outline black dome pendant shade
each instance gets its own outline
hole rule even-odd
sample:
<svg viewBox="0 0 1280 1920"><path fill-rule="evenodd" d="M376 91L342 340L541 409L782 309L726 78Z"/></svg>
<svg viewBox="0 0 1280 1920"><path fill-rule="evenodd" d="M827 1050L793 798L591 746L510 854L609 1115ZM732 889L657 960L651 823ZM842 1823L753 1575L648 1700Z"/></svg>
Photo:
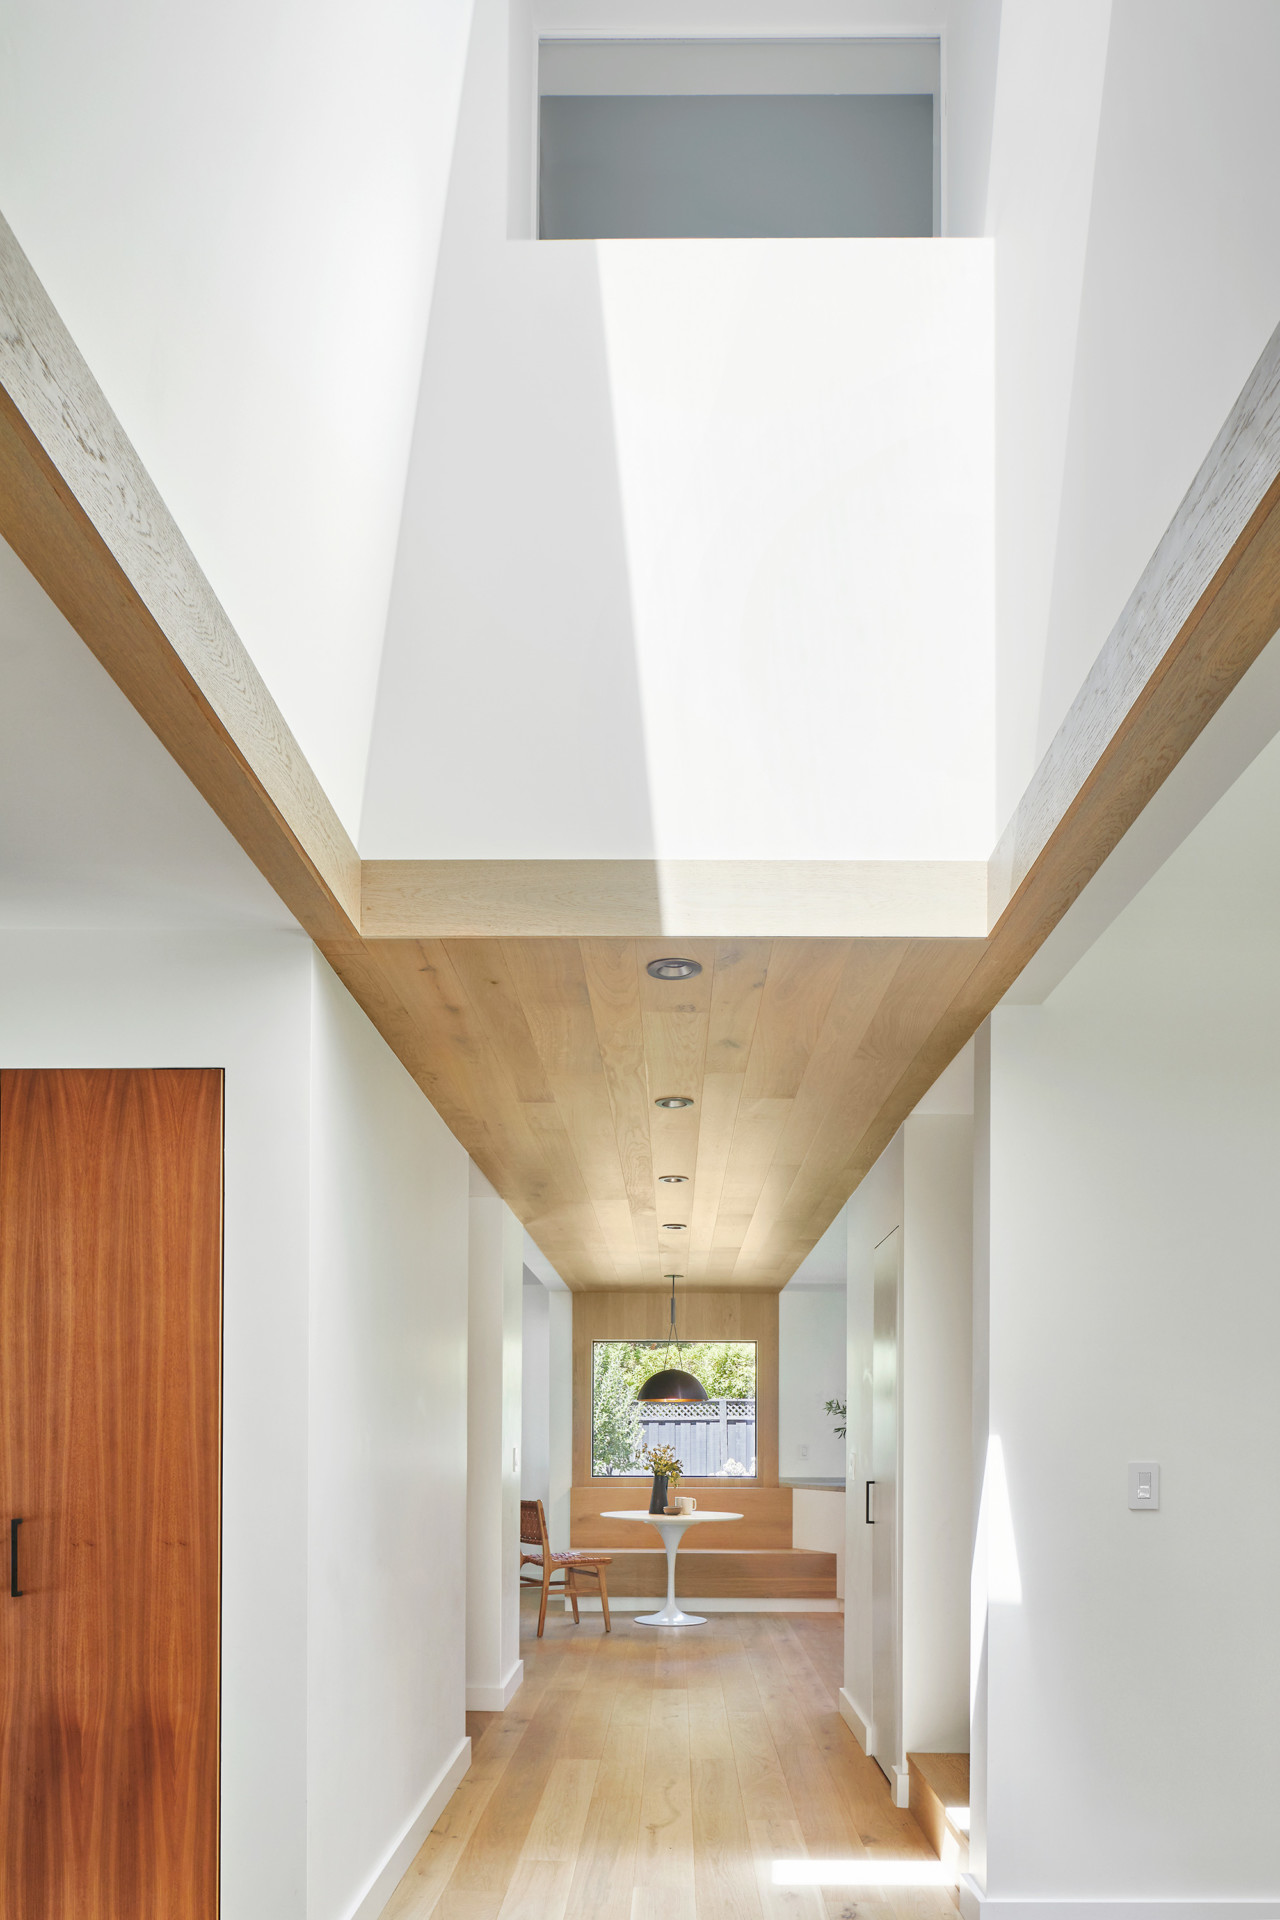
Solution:
<svg viewBox="0 0 1280 1920"><path fill-rule="evenodd" d="M647 1404L662 1403L704 1403L708 1398L705 1388L692 1374L682 1369L669 1367L658 1371L643 1383L636 1396L638 1402ZM674 1343L678 1347L675 1313L675 1275L671 1275L672 1289L669 1346Z"/></svg>

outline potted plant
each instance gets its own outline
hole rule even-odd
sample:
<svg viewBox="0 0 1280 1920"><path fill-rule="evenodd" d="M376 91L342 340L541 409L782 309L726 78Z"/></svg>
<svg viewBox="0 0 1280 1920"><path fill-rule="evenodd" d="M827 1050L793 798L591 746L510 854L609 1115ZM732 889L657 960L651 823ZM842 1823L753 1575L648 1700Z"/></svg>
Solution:
<svg viewBox="0 0 1280 1920"><path fill-rule="evenodd" d="M671 1489L678 1484L683 1474L683 1465L673 1448L664 1443L653 1446L640 1455L653 1474L653 1482L649 1513L664 1513L667 1507Z"/></svg>

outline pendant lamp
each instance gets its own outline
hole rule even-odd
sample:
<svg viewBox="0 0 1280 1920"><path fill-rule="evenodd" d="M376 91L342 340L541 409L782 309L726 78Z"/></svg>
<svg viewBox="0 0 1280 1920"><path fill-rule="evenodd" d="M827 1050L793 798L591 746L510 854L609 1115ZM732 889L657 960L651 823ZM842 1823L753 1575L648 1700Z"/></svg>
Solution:
<svg viewBox="0 0 1280 1920"><path fill-rule="evenodd" d="M705 1388L692 1374L682 1369L667 1367L656 1373L643 1383L637 1394L638 1402L647 1404L662 1403L692 1403L705 1402L708 1398ZM678 1345L676 1326L675 1291L676 1275L670 1275L672 1286L668 1351L673 1344Z"/></svg>

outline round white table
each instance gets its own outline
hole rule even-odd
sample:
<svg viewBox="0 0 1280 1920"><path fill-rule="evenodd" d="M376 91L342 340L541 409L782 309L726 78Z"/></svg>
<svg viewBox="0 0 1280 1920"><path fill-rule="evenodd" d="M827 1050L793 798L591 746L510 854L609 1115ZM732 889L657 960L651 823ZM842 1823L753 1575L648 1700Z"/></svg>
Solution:
<svg viewBox="0 0 1280 1920"><path fill-rule="evenodd" d="M743 1518L742 1514L698 1509L691 1513L675 1515L651 1514L647 1510L631 1509L603 1513L602 1518L639 1522L654 1526L662 1536L666 1552L668 1572L667 1595L664 1607L654 1614L633 1616L636 1624L656 1626L685 1626L705 1623L705 1617L685 1613L677 1604L674 1587L676 1554L683 1534L688 1527L695 1524L736 1521Z"/></svg>

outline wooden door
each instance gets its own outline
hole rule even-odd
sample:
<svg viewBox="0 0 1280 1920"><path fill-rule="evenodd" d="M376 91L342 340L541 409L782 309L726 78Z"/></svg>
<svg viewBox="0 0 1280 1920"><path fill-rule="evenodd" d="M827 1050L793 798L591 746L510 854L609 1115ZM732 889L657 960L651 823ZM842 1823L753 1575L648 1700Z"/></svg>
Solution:
<svg viewBox="0 0 1280 1920"><path fill-rule="evenodd" d="M0 1497L5 1551L16 1527L16 1556L0 1594L0 1911L6 1920L215 1920L218 1906L218 1801L222 1076L219 1071L7 1071L0 1074Z"/></svg>

